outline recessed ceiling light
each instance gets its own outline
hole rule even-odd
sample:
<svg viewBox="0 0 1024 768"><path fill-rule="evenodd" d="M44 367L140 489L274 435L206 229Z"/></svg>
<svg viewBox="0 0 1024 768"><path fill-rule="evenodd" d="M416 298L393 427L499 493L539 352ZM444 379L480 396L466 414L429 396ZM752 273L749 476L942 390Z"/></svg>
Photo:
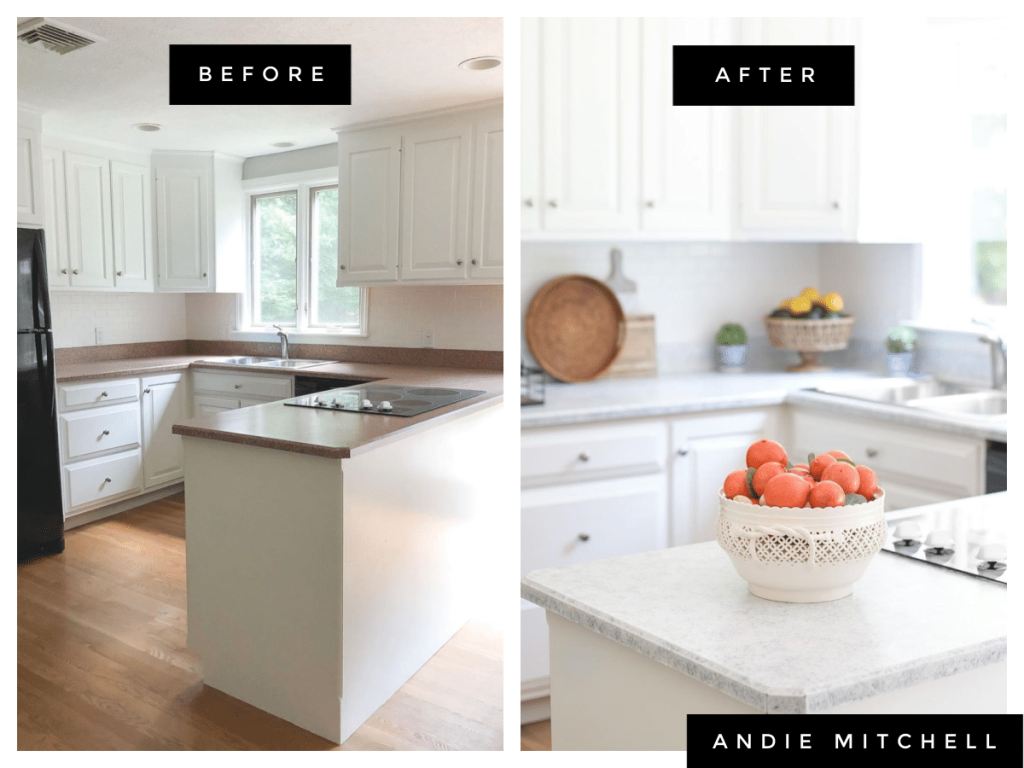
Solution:
<svg viewBox="0 0 1024 768"><path fill-rule="evenodd" d="M461 62L458 66L463 69L476 71L493 69L501 65L502 59L496 56L482 56L468 59Z"/></svg>
<svg viewBox="0 0 1024 768"><path fill-rule="evenodd" d="M283 141L281 142L277 142L270 145L277 148L289 148L295 146L294 142Z"/></svg>
<svg viewBox="0 0 1024 768"><path fill-rule="evenodd" d="M145 132L153 132L160 131L162 127L158 124L152 123L139 123L132 126L138 130Z"/></svg>

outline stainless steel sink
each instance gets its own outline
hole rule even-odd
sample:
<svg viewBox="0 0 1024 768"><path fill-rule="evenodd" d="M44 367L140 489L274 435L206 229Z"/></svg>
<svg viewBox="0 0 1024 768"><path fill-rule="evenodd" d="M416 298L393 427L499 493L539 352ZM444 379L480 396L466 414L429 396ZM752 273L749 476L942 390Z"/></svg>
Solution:
<svg viewBox="0 0 1024 768"><path fill-rule="evenodd" d="M1005 417L1007 410L1007 396L1005 392L999 391L980 391L970 393L960 394L909 401L908 406L931 411L980 417Z"/></svg>
<svg viewBox="0 0 1024 768"><path fill-rule="evenodd" d="M911 402L974 393L983 393L988 391L981 387L966 385L934 379L909 380L904 379L872 381L831 387L823 387L811 390L828 394L882 403L905 405Z"/></svg>
<svg viewBox="0 0 1024 768"><path fill-rule="evenodd" d="M200 361L207 362L252 367L271 367L301 369L334 363L338 361L302 359L285 359L265 357L252 357L240 356L224 358L220 360Z"/></svg>
<svg viewBox="0 0 1024 768"><path fill-rule="evenodd" d="M274 361L274 358L260 357L248 357L243 356L239 357L230 357L214 361L202 361L205 362L212 362L235 365L258 365Z"/></svg>

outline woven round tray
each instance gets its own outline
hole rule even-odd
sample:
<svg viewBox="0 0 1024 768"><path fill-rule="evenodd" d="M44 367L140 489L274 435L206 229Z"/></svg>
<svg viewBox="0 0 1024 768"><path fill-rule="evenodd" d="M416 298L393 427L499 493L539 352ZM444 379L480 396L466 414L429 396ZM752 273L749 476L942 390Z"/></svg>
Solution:
<svg viewBox="0 0 1024 768"><path fill-rule="evenodd" d="M556 379L566 382L580 382L593 380L608 370L621 352L625 334L625 318L620 304L612 291L600 281L581 275L570 275L552 280L543 286L534 297L528 310L525 323L526 341L539 366Z"/></svg>
<svg viewBox="0 0 1024 768"><path fill-rule="evenodd" d="M774 347L798 352L801 361L798 365L790 366L786 369L795 372L818 371L829 370L827 366L820 366L817 353L845 349L848 345L856 318L852 316L818 320L795 318L774 318L767 315L764 319L770 344Z"/></svg>

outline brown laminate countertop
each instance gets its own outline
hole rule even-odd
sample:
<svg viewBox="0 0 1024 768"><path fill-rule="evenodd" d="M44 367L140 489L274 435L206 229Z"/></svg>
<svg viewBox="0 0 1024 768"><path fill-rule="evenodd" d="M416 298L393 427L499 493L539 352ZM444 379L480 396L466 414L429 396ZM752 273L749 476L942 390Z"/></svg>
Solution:
<svg viewBox="0 0 1024 768"><path fill-rule="evenodd" d="M223 364L214 356L185 355L65 364L58 367L56 381L64 383L93 379L153 375L192 368L206 368L239 374L352 378L402 386L440 387L483 390L483 395L411 417L326 411L289 407L278 401L190 419L174 425L174 434L294 452L330 459L348 458L380 441L433 426L445 420L460 417L500 402L503 391L503 377L500 371L359 363L327 363L309 368L288 370Z"/></svg>

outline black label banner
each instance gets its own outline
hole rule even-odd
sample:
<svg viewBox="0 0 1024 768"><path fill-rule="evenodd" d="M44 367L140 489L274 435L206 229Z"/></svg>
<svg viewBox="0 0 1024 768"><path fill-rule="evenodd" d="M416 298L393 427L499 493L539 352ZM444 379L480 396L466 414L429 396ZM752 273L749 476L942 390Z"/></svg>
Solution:
<svg viewBox="0 0 1024 768"><path fill-rule="evenodd" d="M673 50L673 106L853 106L855 95L855 45L722 46L712 45L674 45Z"/></svg>
<svg viewBox="0 0 1024 768"><path fill-rule="evenodd" d="M334 45L170 45L169 61L170 69L170 105L351 105L351 45Z"/></svg>
<svg viewBox="0 0 1024 768"><path fill-rule="evenodd" d="M753 761L763 762L767 758L776 758L788 768L815 767L833 764L842 757L875 765L919 764L937 768L948 766L960 768L967 764L1022 765L1022 740L1024 736L1024 721L1020 715L802 715L765 717L761 715L687 715L687 764L692 768L705 766L749 768Z"/></svg>

